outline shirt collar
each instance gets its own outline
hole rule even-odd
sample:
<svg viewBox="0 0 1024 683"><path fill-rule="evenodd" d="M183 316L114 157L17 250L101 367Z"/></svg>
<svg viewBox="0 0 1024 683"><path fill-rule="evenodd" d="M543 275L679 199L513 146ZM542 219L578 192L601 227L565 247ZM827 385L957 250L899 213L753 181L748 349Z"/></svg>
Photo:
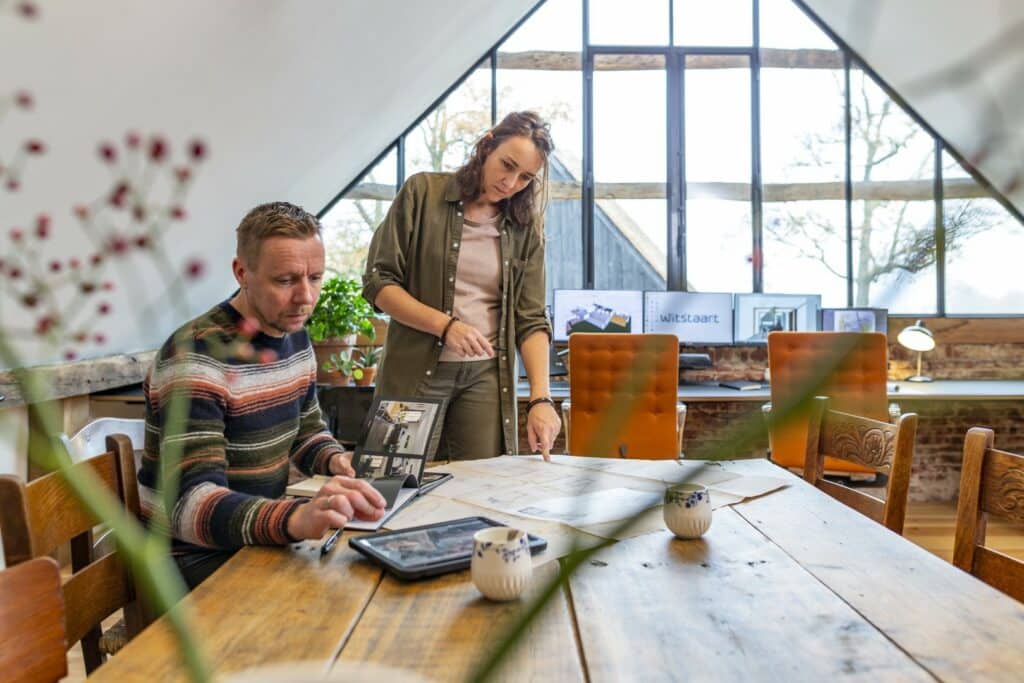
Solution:
<svg viewBox="0 0 1024 683"><path fill-rule="evenodd" d="M460 189L458 183L454 174L452 174L449 180L446 188L444 197L447 202L454 202L461 201L462 198Z"/></svg>

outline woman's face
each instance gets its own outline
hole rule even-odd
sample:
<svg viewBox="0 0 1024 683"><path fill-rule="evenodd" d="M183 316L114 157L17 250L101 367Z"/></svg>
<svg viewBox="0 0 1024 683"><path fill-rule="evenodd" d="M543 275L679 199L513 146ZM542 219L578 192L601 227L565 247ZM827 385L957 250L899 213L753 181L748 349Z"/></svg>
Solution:
<svg viewBox="0 0 1024 683"><path fill-rule="evenodd" d="M493 204L509 198L526 188L542 169L543 160L533 141L528 136L516 136L505 139L490 153L484 162L481 177L481 194L479 199Z"/></svg>

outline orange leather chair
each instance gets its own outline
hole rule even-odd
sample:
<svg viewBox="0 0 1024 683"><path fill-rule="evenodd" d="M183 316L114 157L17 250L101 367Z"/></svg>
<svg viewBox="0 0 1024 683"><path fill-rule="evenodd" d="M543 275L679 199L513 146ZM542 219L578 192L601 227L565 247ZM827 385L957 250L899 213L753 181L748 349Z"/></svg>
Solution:
<svg viewBox="0 0 1024 683"><path fill-rule="evenodd" d="M772 332L767 336L772 406L785 406L804 397L827 396L830 409L888 422L890 415L887 398L887 336L882 333L812 332ZM771 460L782 466L803 470L808 440L809 406L807 410L798 410L781 423L770 421L769 438ZM837 458L825 457L824 468L826 473L875 476L874 470Z"/></svg>
<svg viewBox="0 0 1024 683"><path fill-rule="evenodd" d="M570 400L564 401L562 407L567 439L567 452L578 455L648 459L675 459L681 457L682 437L686 407L678 402L678 339L674 335L573 333L569 339ZM617 410L627 410L624 423L614 434L599 436L600 429L607 425L610 415Z"/></svg>

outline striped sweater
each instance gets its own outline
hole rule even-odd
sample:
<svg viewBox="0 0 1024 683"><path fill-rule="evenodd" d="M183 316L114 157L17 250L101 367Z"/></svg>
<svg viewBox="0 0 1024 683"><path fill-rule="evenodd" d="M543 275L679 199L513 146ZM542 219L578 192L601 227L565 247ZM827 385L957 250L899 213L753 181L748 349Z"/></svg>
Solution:
<svg viewBox="0 0 1024 683"><path fill-rule="evenodd" d="M277 338L258 333L251 340L254 353L242 359L226 350L238 342L240 314L226 301L179 329L161 348L144 382L146 409L145 447L139 479L144 516L154 522L162 459L172 460L174 447L180 445L180 459L172 471L178 475L177 495L169 519L173 555L182 556L214 549L232 550L246 544L283 544L293 540L286 531L288 518L304 501L281 500L288 481L290 461L306 474L327 472L329 457L342 450L323 423L316 395L316 363L306 330ZM188 398L185 420L168 420L172 397ZM261 364L256 360L262 353L277 358Z"/></svg>

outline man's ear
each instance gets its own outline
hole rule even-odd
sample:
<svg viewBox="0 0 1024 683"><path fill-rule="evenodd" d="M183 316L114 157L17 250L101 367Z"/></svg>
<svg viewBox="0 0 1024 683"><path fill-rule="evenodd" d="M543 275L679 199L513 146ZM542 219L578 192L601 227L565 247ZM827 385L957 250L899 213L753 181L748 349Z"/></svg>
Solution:
<svg viewBox="0 0 1024 683"><path fill-rule="evenodd" d="M232 270L236 280L240 288L244 288L245 284L244 279L248 269L245 266L242 260L237 256L233 259L232 266Z"/></svg>

